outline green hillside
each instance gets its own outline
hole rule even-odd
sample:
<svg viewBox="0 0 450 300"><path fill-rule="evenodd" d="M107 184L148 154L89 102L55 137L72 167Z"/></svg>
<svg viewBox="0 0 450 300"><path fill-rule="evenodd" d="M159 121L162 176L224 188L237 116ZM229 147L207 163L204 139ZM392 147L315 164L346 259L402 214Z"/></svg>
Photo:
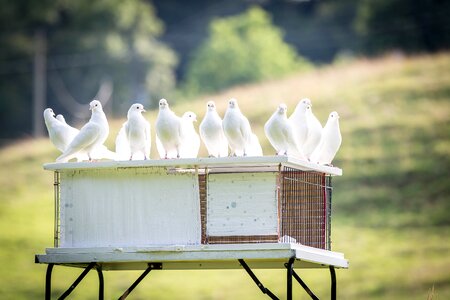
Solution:
<svg viewBox="0 0 450 300"><path fill-rule="evenodd" d="M265 153L272 155L273 151L263 133L263 125L280 102L287 103L290 113L301 98L306 97L312 99L314 112L324 124L330 111L339 111L343 145L333 164L344 169L344 176L334 178L332 245L334 251L343 252L350 261L350 269L337 271L338 299L450 299L450 188L449 178L450 156L450 53L443 53L438 55L413 57L390 56L374 60L363 60L317 69L308 73L255 85L243 86L191 101L184 99L168 99L177 115L189 110L196 112L200 121L203 116L207 100L214 99L222 116L228 99L234 97L238 99L241 109L248 117L263 146ZM53 245L53 174L42 169L42 164L54 160L58 154L47 139L21 141L0 150L0 265L0 299L43 299L45 266L34 265L34 255ZM131 295L129 299L266 299L243 270L225 271L152 272ZM135 272L105 272L106 299L117 298L140 274ZM303 270L300 275L321 298L329 297L329 274L323 270ZM263 283L276 294L284 297L285 276L283 271L256 271ZM81 271L56 266L53 284L56 296L64 291ZM75 291L71 299L96 299L97 277L93 272ZM107 144L111 149L122 120L111 120L111 134ZM308 297L300 287L296 287L293 295ZM146 115L153 126L157 112ZM152 159L157 157L152 148Z"/></svg>

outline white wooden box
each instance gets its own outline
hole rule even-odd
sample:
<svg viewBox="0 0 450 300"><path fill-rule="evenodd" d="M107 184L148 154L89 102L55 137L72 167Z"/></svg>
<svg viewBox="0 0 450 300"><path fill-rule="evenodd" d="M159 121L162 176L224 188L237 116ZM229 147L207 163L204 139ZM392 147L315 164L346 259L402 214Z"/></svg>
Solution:
<svg viewBox="0 0 450 300"><path fill-rule="evenodd" d="M69 248L116 247L137 247L179 245L197 245L211 243L236 243L295 242L319 248L327 248L325 235L329 233L329 216L327 190L321 187L316 192L306 191L296 184L313 174L317 179L310 186L317 186L326 175L342 175L341 169L316 165L288 157L263 157L209 158L85 163L46 164L44 168L55 172L55 247ZM320 198L322 202L308 202L309 209L306 213L301 200ZM314 231L317 236L312 239L307 234ZM311 219L322 222L311 225ZM300 172L302 177L291 178Z"/></svg>

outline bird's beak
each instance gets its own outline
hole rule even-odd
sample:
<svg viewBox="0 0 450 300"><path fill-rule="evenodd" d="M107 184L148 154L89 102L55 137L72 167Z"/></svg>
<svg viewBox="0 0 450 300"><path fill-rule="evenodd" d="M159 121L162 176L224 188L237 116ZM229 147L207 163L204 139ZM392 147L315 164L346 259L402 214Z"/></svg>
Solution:
<svg viewBox="0 0 450 300"><path fill-rule="evenodd" d="M146 112L146 110L144 109L141 110L144 112Z"/></svg>

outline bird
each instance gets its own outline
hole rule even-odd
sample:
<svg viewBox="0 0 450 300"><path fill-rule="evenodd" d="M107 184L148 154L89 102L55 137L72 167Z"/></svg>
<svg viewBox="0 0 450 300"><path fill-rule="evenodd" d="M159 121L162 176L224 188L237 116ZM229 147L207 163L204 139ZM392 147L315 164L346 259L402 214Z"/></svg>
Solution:
<svg viewBox="0 0 450 300"><path fill-rule="evenodd" d="M301 150L307 138L308 130L306 118L306 113L308 109L308 106L311 106L311 102L309 98L305 98L300 100L296 106L293 112L289 118L290 122L291 122L299 149Z"/></svg>
<svg viewBox="0 0 450 300"><path fill-rule="evenodd" d="M143 117L142 112L145 112L144 106L139 103L133 103L129 109L127 115L127 121L122 126L116 138L116 154L122 159L126 158L130 160L137 157L135 155L137 154L139 159L142 158L146 161L150 154L151 140L150 123Z"/></svg>
<svg viewBox="0 0 450 300"><path fill-rule="evenodd" d="M161 99L159 102L159 112L155 124L157 149L158 147L158 143L160 144L158 152L160 152L161 158L167 159L173 155L178 158L180 157L181 135L181 126L182 122L180 117L179 117L172 111L171 111L168 103L166 99Z"/></svg>
<svg viewBox="0 0 450 300"><path fill-rule="evenodd" d="M280 104L276 110L265 124L264 128L265 134L271 144L276 151L276 155L286 155L290 154L295 155L299 155L301 154L299 150L295 135L294 134L293 127L290 121L287 117L287 106L284 104Z"/></svg>
<svg viewBox="0 0 450 300"><path fill-rule="evenodd" d="M222 122L224 132L229 144L231 156L247 156L247 149L250 144L252 136L252 132L250 124L247 118L242 114L240 110L236 99L233 98L229 100L227 109Z"/></svg>
<svg viewBox="0 0 450 300"><path fill-rule="evenodd" d="M55 160L58 162L66 162L75 157L80 153L86 153L90 162L92 159L92 153L94 152L95 148L103 144L106 140L109 134L109 125L105 113L103 112L102 105L99 100L94 100L89 103L89 108L91 111L91 117L88 123L87 123L81 128L79 132L70 143L65 151Z"/></svg>
<svg viewBox="0 0 450 300"><path fill-rule="evenodd" d="M320 122L312 112L312 104L307 106L306 114L307 134L306 139L303 145L302 150L305 156L309 159L311 154L315 149L319 143L321 139L322 131L322 126Z"/></svg>
<svg viewBox="0 0 450 300"><path fill-rule="evenodd" d="M323 130L320 142L316 148L311 155L310 160L311 162L316 163L323 165L330 165L340 147L342 142L342 138L339 125L339 117L338 112L334 111L329 114L327 122Z"/></svg>
<svg viewBox="0 0 450 300"><path fill-rule="evenodd" d="M200 134L201 138L207 149L208 153L210 157L226 157L228 154L228 142L225 136L222 126L222 120L217 112L216 107L214 101L208 101L205 115L200 125Z"/></svg>
<svg viewBox="0 0 450 300"><path fill-rule="evenodd" d="M94 159L104 159L104 158L108 159L115 160L117 156L115 152L111 151L104 145L99 145L91 151L91 158ZM57 121L58 120L66 126L67 127L65 127L70 137L70 141L72 141L75 136L80 132L77 128L73 127L66 122L65 118L62 114L58 114L56 117ZM78 162L89 159L87 153L83 152L85 151L80 151L76 156L76 158Z"/></svg>
<svg viewBox="0 0 450 300"><path fill-rule="evenodd" d="M50 108L46 108L43 113L44 119L45 124L49 135L50 140L57 149L63 153L67 147L73 139L77 132L75 132L75 135L67 128L66 124L55 118L55 112Z"/></svg>
<svg viewBox="0 0 450 300"><path fill-rule="evenodd" d="M194 112L189 111L184 113L181 119L181 135L180 158L197 158L200 146L200 136L196 131L193 123L197 122L197 118Z"/></svg>

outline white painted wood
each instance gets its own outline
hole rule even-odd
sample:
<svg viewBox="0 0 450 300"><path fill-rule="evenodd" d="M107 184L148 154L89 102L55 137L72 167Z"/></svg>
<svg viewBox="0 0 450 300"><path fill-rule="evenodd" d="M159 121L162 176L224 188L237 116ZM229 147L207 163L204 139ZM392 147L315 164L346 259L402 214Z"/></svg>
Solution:
<svg viewBox="0 0 450 300"><path fill-rule="evenodd" d="M339 268L348 268L348 262L342 253L335 252L294 244L265 243L263 244L206 245L193 245L180 248L175 246L163 247L136 247L114 248L75 248L71 249L55 248L48 248L45 255L37 255L37 262L42 263L51 263L70 264L94 262L100 262L105 269L123 270L128 269L140 269L145 266L144 262L163 262L163 269L182 269L229 268L242 268L236 263L237 259L245 259L252 268L284 268L283 263L295 256L297 260L294 267L308 268L333 266Z"/></svg>
<svg viewBox="0 0 450 300"><path fill-rule="evenodd" d="M277 235L278 229L277 190L276 184L277 173L268 172L262 173L239 173L211 174L208 176L207 215L207 236L237 236L260 235Z"/></svg>
<svg viewBox="0 0 450 300"><path fill-rule="evenodd" d="M123 246L166 245L173 244L199 244L201 236L199 199L198 192L198 179L195 173L168 173L165 168L125 168L114 170L109 169L65 170L61 174L61 247L90 247Z"/></svg>
<svg viewBox="0 0 450 300"><path fill-rule="evenodd" d="M177 159L128 161L111 161L89 162L50 163L44 165L44 169L51 170L78 169L101 169L105 168L114 169L134 167L168 167L197 168L238 167L259 167L284 165L307 171L315 171L332 175L341 176L343 170L336 167L324 166L312 163L308 161L288 156L262 156L258 157L233 157L211 158L195 158Z"/></svg>

